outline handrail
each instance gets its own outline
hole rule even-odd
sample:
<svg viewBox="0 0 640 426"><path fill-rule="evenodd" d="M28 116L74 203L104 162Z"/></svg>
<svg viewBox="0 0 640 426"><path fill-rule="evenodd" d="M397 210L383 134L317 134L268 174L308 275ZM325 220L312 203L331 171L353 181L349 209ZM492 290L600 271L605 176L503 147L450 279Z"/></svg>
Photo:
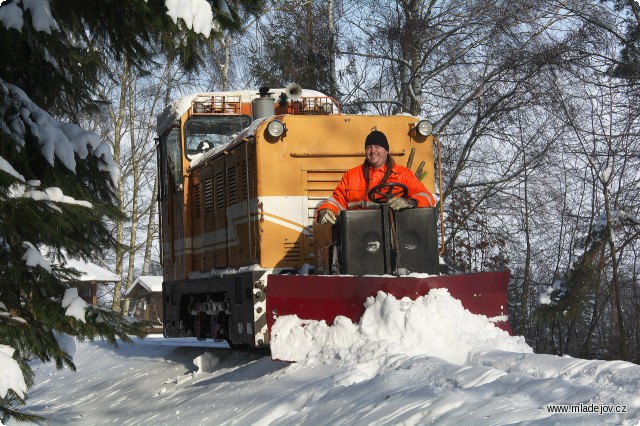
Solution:
<svg viewBox="0 0 640 426"><path fill-rule="evenodd" d="M366 153L362 152L341 153L331 152L305 153L291 152L290 156L294 158L313 158L336 157L364 157ZM398 151L389 152L390 155L394 157L401 157L405 156L405 151L404 150Z"/></svg>
<svg viewBox="0 0 640 426"><path fill-rule="evenodd" d="M444 218L443 199L442 166L441 151L440 142L438 138L434 134L434 139L437 145L438 160L439 176L439 182L440 204L440 209L441 231L441 248L438 255L443 256L446 252L445 241Z"/></svg>

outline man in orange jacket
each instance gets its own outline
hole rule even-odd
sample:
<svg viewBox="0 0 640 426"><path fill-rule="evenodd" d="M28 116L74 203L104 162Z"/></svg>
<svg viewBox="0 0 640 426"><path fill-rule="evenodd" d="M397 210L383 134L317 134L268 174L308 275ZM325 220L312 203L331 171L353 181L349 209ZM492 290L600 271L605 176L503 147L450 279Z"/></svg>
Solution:
<svg viewBox="0 0 640 426"><path fill-rule="evenodd" d="M342 210L365 207L369 204L368 193L370 189L382 183L400 183L406 186L408 190L405 198L397 196L390 197L387 202L392 209L396 211L408 208L435 206L435 198L408 168L396 164L389 154L389 146L386 136L382 132L374 130L367 137L365 141L365 150L366 158L363 164L347 171L330 197L318 208L317 221L322 224L330 223L335 224L337 215Z"/></svg>

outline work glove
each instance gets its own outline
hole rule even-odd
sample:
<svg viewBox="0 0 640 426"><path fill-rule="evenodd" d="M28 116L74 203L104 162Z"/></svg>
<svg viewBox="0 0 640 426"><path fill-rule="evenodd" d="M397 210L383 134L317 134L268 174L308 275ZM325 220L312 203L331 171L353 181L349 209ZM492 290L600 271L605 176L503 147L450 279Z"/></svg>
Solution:
<svg viewBox="0 0 640 426"><path fill-rule="evenodd" d="M393 197L395 198L391 198L388 202L389 207L395 211L399 211L404 209L416 207L417 203L416 204L414 200L409 200L405 198L399 197Z"/></svg>
<svg viewBox="0 0 640 426"><path fill-rule="evenodd" d="M318 216L318 222L321 224L325 224L329 223L333 226L336 222L336 217L334 213L329 209L323 209L319 211Z"/></svg>

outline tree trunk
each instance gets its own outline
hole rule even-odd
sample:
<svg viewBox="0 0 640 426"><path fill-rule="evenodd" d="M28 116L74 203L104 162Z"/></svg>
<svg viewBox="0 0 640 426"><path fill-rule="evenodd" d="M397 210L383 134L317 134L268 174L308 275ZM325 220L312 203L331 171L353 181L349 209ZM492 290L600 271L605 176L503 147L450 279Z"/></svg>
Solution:
<svg viewBox="0 0 640 426"><path fill-rule="evenodd" d="M523 154L524 170L523 176L524 196L524 234L526 247L525 254L525 261L521 300L521 333L526 336L528 333L528 312L530 285L531 257L531 238L529 226L530 219L529 214L529 199L528 192L529 188L528 175L528 169L526 161L526 151L525 149Z"/></svg>
<svg viewBox="0 0 640 426"><path fill-rule="evenodd" d="M610 200L607 182L604 182L604 202L608 229L607 242L609 246L612 265L612 283L613 299L616 316L616 323L619 339L619 357L623 360L628 360L628 354L626 340L626 335L624 323L624 314L622 309L618 268L618 259L615 242L613 236L613 232L612 213L609 204Z"/></svg>
<svg viewBox="0 0 640 426"><path fill-rule="evenodd" d="M129 213L130 227L129 243L127 251L128 263L128 269L125 281L125 294L130 288L133 281L135 261L135 257L137 246L137 230L139 219L139 192L141 187L140 176L140 170L142 159L145 153L140 153L140 147L136 147L136 131L134 119L135 115L134 105L135 97L134 83L130 79L128 87L129 99L128 97L129 113L129 129L131 165L132 178L133 182L131 190L131 209ZM129 307L129 299L125 297L122 313L123 316L128 315Z"/></svg>
<svg viewBox="0 0 640 426"><path fill-rule="evenodd" d="M122 139L123 139L124 115L126 107L126 91L129 85L130 75L130 66L127 60L125 60L122 67L120 93L116 115L114 118L114 135L113 156L119 167L123 166L120 160ZM119 243L116 249L115 258L115 273L122 277L123 273L123 265L124 251L121 243L124 237L124 219L118 219L115 224L116 230L116 238ZM112 311L121 312L121 300L122 282L116 282L113 292L113 298ZM123 213L125 210L123 181L122 177L118 182L116 190L119 208Z"/></svg>
<svg viewBox="0 0 640 426"><path fill-rule="evenodd" d="M329 42L329 74L330 72L329 81L329 95L334 98L338 98L337 88L336 65L335 31L335 27L333 11L333 0L328 0L328 20Z"/></svg>
<svg viewBox="0 0 640 426"><path fill-rule="evenodd" d="M409 113L416 116L421 115L422 103L422 94L421 65L423 53L421 47L420 38L413 36L416 30L420 21L420 1L416 0L411 0L405 3L405 28L403 32L404 36L402 40L403 60L400 65L401 73L401 81L403 93L403 102L409 109Z"/></svg>

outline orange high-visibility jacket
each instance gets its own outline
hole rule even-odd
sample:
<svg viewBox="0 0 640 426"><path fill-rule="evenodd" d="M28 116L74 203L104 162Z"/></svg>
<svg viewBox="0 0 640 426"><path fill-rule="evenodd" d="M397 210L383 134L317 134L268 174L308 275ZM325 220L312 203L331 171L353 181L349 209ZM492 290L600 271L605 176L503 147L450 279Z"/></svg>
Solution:
<svg viewBox="0 0 640 426"><path fill-rule="evenodd" d="M372 204L365 191L366 183L364 177L362 164L347 171L343 176L340 182L335 189L332 196L319 206L318 212L323 209L331 209L337 216L341 210L362 208ZM407 186L408 190L407 198L415 199L418 207L431 207L435 206L435 198L408 168L395 164L387 181L401 183ZM377 169L370 168L370 189L381 183L383 177L387 169L386 164Z"/></svg>

